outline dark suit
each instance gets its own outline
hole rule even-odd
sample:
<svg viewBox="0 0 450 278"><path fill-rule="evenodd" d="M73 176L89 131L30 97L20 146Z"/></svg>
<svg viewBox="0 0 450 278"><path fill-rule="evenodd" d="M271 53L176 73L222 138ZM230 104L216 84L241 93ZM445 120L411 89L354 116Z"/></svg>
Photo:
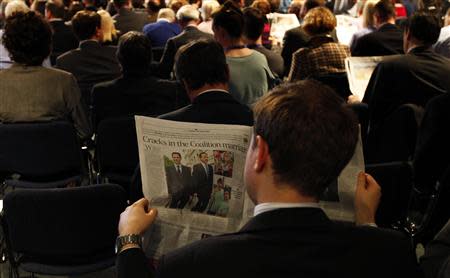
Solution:
<svg viewBox="0 0 450 278"><path fill-rule="evenodd" d="M92 40L87 40L80 43L79 48L67 52L57 58L56 67L69 72L73 74L76 78L81 91L83 100L88 104L90 104L91 89L96 84L105 81L113 80L121 75L121 70L116 57L117 48L112 46L103 46L96 41Z"/></svg>
<svg viewBox="0 0 450 278"><path fill-rule="evenodd" d="M77 48L79 43L77 38L75 36L71 27L65 24L63 20L59 19L49 20L49 22L53 30L52 41L52 51L50 56L51 64L55 65L57 57L66 52L73 49Z"/></svg>
<svg viewBox="0 0 450 278"><path fill-rule="evenodd" d="M178 24L169 22L165 20L158 20L157 22L148 24L143 27L143 32L150 40L153 47L164 47L169 39L181 33L181 28Z"/></svg>
<svg viewBox="0 0 450 278"><path fill-rule="evenodd" d="M301 26L294 28L287 31L286 32L283 39L283 46L281 54L284 62L284 76L288 76L291 66L292 56L297 50L301 48L306 47L311 37L305 32ZM330 34L335 42L339 42L338 41L335 28Z"/></svg>
<svg viewBox="0 0 450 278"><path fill-rule="evenodd" d="M210 91L200 95L193 100L192 104L172 112L159 116L159 118L163 119L183 122L204 123L219 124L242 125L253 126L253 115L251 110L246 106L241 104L228 93L220 91ZM142 185L140 169L138 165L132 181L131 196L130 200L136 200L143 197L142 189Z"/></svg>
<svg viewBox="0 0 450 278"><path fill-rule="evenodd" d="M394 25L389 23L386 23L377 30L361 37L356 43L352 52L352 56L381 56L388 55L403 54L403 33L401 29Z"/></svg>
<svg viewBox="0 0 450 278"><path fill-rule="evenodd" d="M174 37L170 38L167 42L165 46L164 52L157 70L156 72L158 76L162 78L169 79L174 65L174 61L175 55L179 48L184 45L193 41L200 39L213 39L213 35L205 33L201 31L196 27L192 26L187 26L180 34Z"/></svg>
<svg viewBox="0 0 450 278"><path fill-rule="evenodd" d="M212 166L208 164L208 169L207 173L205 167L202 163L198 163L193 166L192 176L194 187L194 193L197 193L198 201L197 205L191 210L194 211L203 212L206 208L208 204L211 195L213 184L213 174L214 174Z"/></svg>
<svg viewBox="0 0 450 278"><path fill-rule="evenodd" d="M95 118L94 123L97 124L102 120L106 118L136 115L140 115L157 116L169 112L184 106L189 102L186 93L182 87L178 82L159 79L148 75L143 74L141 75L127 75L114 80L95 85L92 91L92 97L93 115Z"/></svg>
<svg viewBox="0 0 450 278"><path fill-rule="evenodd" d="M191 168L180 164L181 171L181 175L177 170L175 165L164 168L165 169L167 186L169 195L171 195L171 201L170 208L178 208L182 209L185 205L189 199L189 197L192 191L192 183Z"/></svg>
<svg viewBox="0 0 450 278"><path fill-rule="evenodd" d="M140 12L136 12L130 9L126 8L121 8L116 15L112 16L115 21L115 25L116 29L120 31L120 36L130 31L136 31L141 32L144 26L144 25L148 23L148 14Z"/></svg>
<svg viewBox="0 0 450 278"><path fill-rule="evenodd" d="M156 277L294 277L333 278L337 277L360 278L375 278L420 277L415 257L406 238L396 232L370 227L356 227L331 221L320 208L290 208L288 209L278 209L260 214L251 219L239 232L207 238L168 253L160 259ZM129 249L119 254L117 261L118 278L130 277L137 278L151 277L145 261L143 252L139 249Z"/></svg>
<svg viewBox="0 0 450 278"><path fill-rule="evenodd" d="M363 102L368 104L369 124L369 134L376 132L377 128L382 125L384 120L402 104L410 103L424 107L430 98L449 91L450 87L450 60L443 57L424 47L418 47L411 50L408 54L400 56L393 56L382 62L375 68L370 80L363 99Z"/></svg>

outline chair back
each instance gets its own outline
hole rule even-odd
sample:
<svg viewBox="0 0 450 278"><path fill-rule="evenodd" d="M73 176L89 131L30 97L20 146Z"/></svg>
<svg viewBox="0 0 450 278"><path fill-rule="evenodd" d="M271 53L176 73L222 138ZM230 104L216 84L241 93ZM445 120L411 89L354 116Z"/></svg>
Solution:
<svg viewBox="0 0 450 278"><path fill-rule="evenodd" d="M2 220L10 250L15 254L14 258L18 258L15 263L30 272L59 275L84 272L76 267L86 265L94 266L97 262L108 260L113 264L115 242L120 214L126 207L126 194L121 186L108 184L81 187L46 189L18 189L7 194L4 199ZM92 271L96 267L86 268Z"/></svg>
<svg viewBox="0 0 450 278"><path fill-rule="evenodd" d="M132 176L139 161L136 131L134 117L125 117L123 118L116 118L106 119L100 122L97 132L96 145L96 159L97 159L100 176L106 178L111 182L118 183L128 188Z"/></svg>
<svg viewBox="0 0 450 278"><path fill-rule="evenodd" d="M414 104L403 104L384 120L383 123L374 130L369 125L369 128L366 141L364 145L364 155L366 163L382 163L396 161L406 161L411 160L415 150L419 127L424 111L423 107L418 106Z"/></svg>
<svg viewBox="0 0 450 278"><path fill-rule="evenodd" d="M21 180L44 182L58 180L73 176L80 175L82 171L82 161L81 148L73 125L67 122L59 121L54 122L34 123L0 124L0 172L8 176L15 174L19 174Z"/></svg>

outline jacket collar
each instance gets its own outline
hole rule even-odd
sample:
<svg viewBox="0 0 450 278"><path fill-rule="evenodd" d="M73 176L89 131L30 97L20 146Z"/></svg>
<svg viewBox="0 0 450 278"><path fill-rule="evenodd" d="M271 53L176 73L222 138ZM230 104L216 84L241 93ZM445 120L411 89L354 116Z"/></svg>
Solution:
<svg viewBox="0 0 450 278"><path fill-rule="evenodd" d="M378 31L382 32L396 30L400 29L395 25L390 23L387 23L383 24L379 29L378 27Z"/></svg>
<svg viewBox="0 0 450 278"><path fill-rule="evenodd" d="M291 228L308 227L327 228L333 223L326 215L322 209L318 208L288 208L284 209L278 209L262 213L252 218L241 228L240 232L250 232L268 230L279 228Z"/></svg>
<svg viewBox="0 0 450 278"><path fill-rule="evenodd" d="M199 104L215 102L237 102L230 94L224 91L210 91L203 93L196 97L192 102L192 104Z"/></svg>
<svg viewBox="0 0 450 278"><path fill-rule="evenodd" d="M80 49L93 48L97 48L101 47L101 45L98 41L94 40L84 40L79 43L79 47Z"/></svg>

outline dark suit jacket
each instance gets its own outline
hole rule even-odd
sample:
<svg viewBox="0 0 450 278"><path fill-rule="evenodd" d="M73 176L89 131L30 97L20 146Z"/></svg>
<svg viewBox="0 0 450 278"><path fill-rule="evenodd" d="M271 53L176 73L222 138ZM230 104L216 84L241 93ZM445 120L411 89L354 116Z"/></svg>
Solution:
<svg viewBox="0 0 450 278"><path fill-rule="evenodd" d="M450 87L450 60L443 57L424 47L417 47L405 55L399 56L393 56L377 65L373 73L370 80L363 99L364 103L368 104L369 123L370 129L369 133L374 132L382 124L384 119L398 108L402 104L410 103L424 107L430 98L449 91Z"/></svg>
<svg viewBox="0 0 450 278"><path fill-rule="evenodd" d="M379 56L399 54L403 54L403 33L401 29L396 26L388 23L383 25L377 30L361 37L356 43L352 52L352 56Z"/></svg>
<svg viewBox="0 0 450 278"><path fill-rule="evenodd" d="M115 21L115 25L116 29L120 31L120 36L130 31L135 31L142 32L144 25L148 23L148 16L146 13L138 12L125 8L121 8L116 15L112 16Z"/></svg>
<svg viewBox="0 0 450 278"><path fill-rule="evenodd" d="M213 183L213 178L214 172L212 166L208 164L208 175L206 174L205 169L201 163L200 163L193 165L192 177L194 185L194 192L198 193L200 197L198 198L208 198L208 200L210 195L211 195Z"/></svg>
<svg viewBox="0 0 450 278"><path fill-rule="evenodd" d="M450 134L448 131L450 120L450 94L446 93L438 96L430 100L426 107L425 114L420 127L416 148L414 160L415 180L415 186L423 192L431 193L436 181L442 176L444 172L450 164Z"/></svg>
<svg viewBox="0 0 450 278"><path fill-rule="evenodd" d="M51 64L55 65L57 57L66 52L73 49L77 48L79 43L77 38L75 36L71 27L65 24L63 20L56 19L49 22L52 27L53 31L52 42L52 51L50 56Z"/></svg>
<svg viewBox="0 0 450 278"><path fill-rule="evenodd" d="M92 99L93 115L95 118L94 123L97 124L102 120L106 118L136 115L140 115L157 116L174 110L184 106L189 103L189 101L183 87L178 82L159 79L155 77L143 74L144 75L126 75L114 80L95 85L92 91Z"/></svg>
<svg viewBox="0 0 450 278"><path fill-rule="evenodd" d="M166 172L166 178L168 189L168 193L171 195L176 195L178 198L181 193L186 191L190 192L192 188L192 183L191 168L183 165L181 165L181 172L182 170L181 176L176 170L175 165L164 168Z"/></svg>
<svg viewBox="0 0 450 278"><path fill-rule="evenodd" d="M253 126L253 118L252 111L246 106L241 104L228 93L217 91L210 91L212 92L207 92L200 95L193 100L192 104L167 114L161 115L159 118L176 121L187 122L209 123L216 124L232 124Z"/></svg>
<svg viewBox="0 0 450 278"><path fill-rule="evenodd" d="M169 39L181 33L181 28L178 24L169 22L164 20L159 20L159 21L145 25L143 29L143 33L149 38L153 47L164 47Z"/></svg>
<svg viewBox="0 0 450 278"><path fill-rule="evenodd" d="M200 39L213 39L213 35L205 33L201 31L196 27L192 26L187 26L180 34L176 36L169 39L166 44L163 55L159 64L157 73L159 77L169 79L171 73L173 69L175 55L179 48L184 45L193 41Z"/></svg>
<svg viewBox="0 0 450 278"><path fill-rule="evenodd" d="M121 75L121 70L116 57L116 52L117 48L113 46L103 46L96 41L92 40L87 40L80 43L79 48L67 52L57 58L56 67L69 72L73 74L76 78L81 91L83 100L88 104L90 104L91 89L96 84L105 81L113 80Z"/></svg>
<svg viewBox="0 0 450 278"><path fill-rule="evenodd" d="M283 41L283 46L281 54L284 62L284 76L288 75L291 67L292 57L293 53L297 51L297 50L301 48L306 47L311 37L305 32L301 26L294 28L287 31L284 36ZM335 28L330 34L335 42L339 42L338 41Z"/></svg>
<svg viewBox="0 0 450 278"><path fill-rule="evenodd" d="M333 278L338 277L358 278L362 277L375 278L420 277L415 257L406 238L396 232L370 227L358 227L332 222L321 209L311 208L291 208L271 211L260 214L252 219L238 232L204 239L176 250L162 257L155 277L301 277ZM150 273L145 262L144 255L140 249L129 249L120 254L117 261L118 277L149 278Z"/></svg>

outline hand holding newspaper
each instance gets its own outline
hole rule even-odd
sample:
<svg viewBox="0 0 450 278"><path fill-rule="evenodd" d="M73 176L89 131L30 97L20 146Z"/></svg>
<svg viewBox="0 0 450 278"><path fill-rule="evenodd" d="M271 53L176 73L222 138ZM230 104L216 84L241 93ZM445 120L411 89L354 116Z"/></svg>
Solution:
<svg viewBox="0 0 450 278"><path fill-rule="evenodd" d="M246 155L252 135L252 128L247 126L186 123L136 116L136 125L144 196L151 201L151 206L157 207L159 212L157 221L145 235L146 240L144 246L147 256L156 259L169 251L209 236L237 231L253 214L254 205L246 193L244 182L244 170ZM364 169L361 144L359 143L352 159L336 182L329 187L320 204L331 218L349 221L353 221L354 217L353 203L357 173Z"/></svg>

